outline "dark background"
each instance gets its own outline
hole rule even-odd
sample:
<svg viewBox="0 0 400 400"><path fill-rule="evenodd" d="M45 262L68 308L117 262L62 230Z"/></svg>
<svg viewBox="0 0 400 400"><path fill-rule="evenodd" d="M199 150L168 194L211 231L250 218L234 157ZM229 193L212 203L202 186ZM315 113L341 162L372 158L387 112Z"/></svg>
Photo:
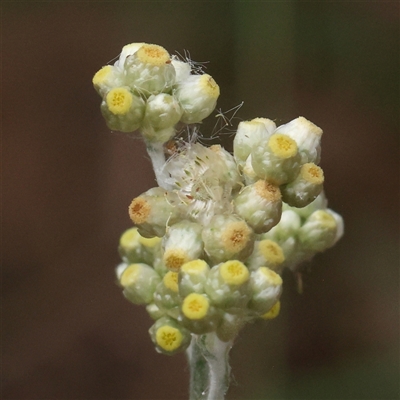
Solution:
<svg viewBox="0 0 400 400"><path fill-rule="evenodd" d="M399 2L388 2L196 2L2 2L2 126L3 200L2 295L3 399L187 399L188 372L184 355L169 357L156 353L146 331L152 323L144 309L127 303L115 283L114 267L119 261L116 249L119 235L131 225L126 211L131 199L156 184L142 142L108 131L99 111L100 99L90 84L94 73L118 54L124 44L141 41L159 44L171 52L188 50L195 61L210 61L206 69L221 86L218 108L225 110L244 102L234 126L241 120L264 116L283 124L301 115L324 129L322 161L330 207L345 216L346 234L336 247L316 257L311 264L311 273L304 276L304 295L297 294L293 276L285 274L281 316L272 322L248 325L238 338L230 355L234 378L227 399L399 399L399 256L398 252L399 204L399 115ZM207 137L214 124L214 116L202 131Z"/></svg>

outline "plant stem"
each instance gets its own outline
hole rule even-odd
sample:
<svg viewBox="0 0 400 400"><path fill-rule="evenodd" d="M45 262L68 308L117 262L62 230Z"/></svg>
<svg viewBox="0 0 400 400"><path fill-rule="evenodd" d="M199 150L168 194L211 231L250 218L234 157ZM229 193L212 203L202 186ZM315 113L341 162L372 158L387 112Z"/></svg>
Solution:
<svg viewBox="0 0 400 400"><path fill-rule="evenodd" d="M164 166L166 161L164 151L164 147L163 143L150 143L146 141L146 148L151 160L156 178L158 186L168 190L168 184L166 183L166 179L168 176L164 170Z"/></svg>
<svg viewBox="0 0 400 400"><path fill-rule="evenodd" d="M191 377L190 384L190 400L223 400L228 389L230 377L230 368L228 360L228 355L234 341L225 342L220 340L214 332L198 336L193 334L191 344L187 352L189 361Z"/></svg>

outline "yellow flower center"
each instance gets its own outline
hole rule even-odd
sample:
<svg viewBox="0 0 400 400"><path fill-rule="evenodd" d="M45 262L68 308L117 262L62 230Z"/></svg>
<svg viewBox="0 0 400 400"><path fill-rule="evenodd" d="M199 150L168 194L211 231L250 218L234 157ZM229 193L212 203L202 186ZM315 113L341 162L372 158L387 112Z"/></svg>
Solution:
<svg viewBox="0 0 400 400"><path fill-rule="evenodd" d="M122 115L126 114L129 110L132 104L133 100L133 95L125 88L114 88L109 91L106 97L106 101L108 108L110 112L116 115Z"/></svg>
<svg viewBox="0 0 400 400"><path fill-rule="evenodd" d="M178 292L178 272L168 271L165 275L163 279L163 282L165 286L166 287L172 291L176 293Z"/></svg>
<svg viewBox="0 0 400 400"><path fill-rule="evenodd" d="M279 301L275 303L275 304L268 312L263 315L262 316L263 319L267 320L275 318L279 315L280 311L280 301Z"/></svg>
<svg viewBox="0 0 400 400"><path fill-rule="evenodd" d="M313 163L305 163L301 168L300 173L302 178L309 182L317 185L321 185L324 181L324 177L323 170L318 166Z"/></svg>
<svg viewBox="0 0 400 400"><path fill-rule="evenodd" d="M129 214L132 221L136 224L141 224L145 223L149 216L151 209L151 207L149 203L144 199L140 197L134 199L131 203L129 207Z"/></svg>
<svg viewBox="0 0 400 400"><path fill-rule="evenodd" d="M182 249L176 248L174 249L167 249L164 254L163 259L166 267L172 271L178 272L182 265L188 261L188 258L186 254Z"/></svg>
<svg viewBox="0 0 400 400"><path fill-rule="evenodd" d="M271 136L268 142L268 144L273 153L280 158L286 159L292 157L296 155L298 150L296 142L292 139L286 135L277 133Z"/></svg>
<svg viewBox="0 0 400 400"><path fill-rule="evenodd" d="M207 95L213 98L218 98L220 94L220 91L219 86L211 76L207 74L203 74L200 79L200 86L204 91Z"/></svg>
<svg viewBox="0 0 400 400"><path fill-rule="evenodd" d="M128 287L134 283L137 279L140 274L140 270L141 266L138 264L130 264L124 271L120 279L120 283L124 288Z"/></svg>
<svg viewBox="0 0 400 400"><path fill-rule="evenodd" d="M210 305L208 299L202 295L196 293L192 293L186 297L183 302L182 307L182 311L184 315L188 318L192 320L198 320L204 318L207 314Z"/></svg>
<svg viewBox="0 0 400 400"><path fill-rule="evenodd" d="M265 277L271 285L278 286L282 285L283 282L281 277L279 275L269 268L265 267L260 267L259 270Z"/></svg>
<svg viewBox="0 0 400 400"><path fill-rule="evenodd" d="M283 263L285 259L282 249L277 243L271 240L267 239L259 242L258 247L258 248L265 260L271 264L277 266Z"/></svg>
<svg viewBox="0 0 400 400"><path fill-rule="evenodd" d="M156 333L156 341L158 345L162 348L167 351L172 351L177 349L181 345L183 337L181 332L177 329L170 326L166 325L159 328Z"/></svg>
<svg viewBox="0 0 400 400"><path fill-rule="evenodd" d="M240 285L246 282L249 278L249 272L246 266L242 262L235 260L231 260L224 263L220 266L220 274L223 280L229 285Z"/></svg>
<svg viewBox="0 0 400 400"><path fill-rule="evenodd" d="M182 265L181 270L183 272L190 274L198 274L205 273L208 268L208 264L203 260L199 259L197 260L193 260L186 263Z"/></svg>
<svg viewBox="0 0 400 400"><path fill-rule="evenodd" d="M237 253L244 249L249 241L251 236L251 231L247 224L243 221L238 221L229 224L225 231L221 234L222 243L223 247L229 251Z"/></svg>
<svg viewBox="0 0 400 400"><path fill-rule="evenodd" d="M137 52L136 54L139 60L144 63L150 64L154 66L160 66L170 62L170 57L168 52L162 47L158 45L150 44L144 44Z"/></svg>
<svg viewBox="0 0 400 400"><path fill-rule="evenodd" d="M92 80L93 85L98 86L96 85L101 85L107 78L111 72L113 67L111 65L107 65L107 66L102 67L94 76Z"/></svg>
<svg viewBox="0 0 400 400"><path fill-rule="evenodd" d="M275 202L279 201L281 198L281 193L279 187L272 184L268 182L263 180L260 180L255 183L255 189L257 194L261 197L265 199L270 201Z"/></svg>

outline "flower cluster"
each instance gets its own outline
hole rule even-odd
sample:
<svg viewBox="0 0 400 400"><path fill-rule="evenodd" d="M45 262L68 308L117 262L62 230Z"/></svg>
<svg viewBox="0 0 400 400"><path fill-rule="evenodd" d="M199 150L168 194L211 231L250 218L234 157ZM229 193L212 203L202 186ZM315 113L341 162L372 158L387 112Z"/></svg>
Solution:
<svg viewBox="0 0 400 400"><path fill-rule="evenodd" d="M175 125L179 122L187 124L199 123L214 110L219 94L219 87L209 74L197 74L197 70L192 68L191 64L170 56L164 48L158 45L142 43L133 43L123 47L119 58L114 65L107 65L100 69L93 77L93 85L102 98L101 111L110 129L125 132L133 132L139 129L145 139L150 142L165 143L175 135Z"/></svg>
<svg viewBox="0 0 400 400"><path fill-rule="evenodd" d="M247 322L260 318L271 319L279 313L283 268L296 270L300 264L335 244L343 234L343 221L339 215L328 208L323 189L324 175L319 165L322 130L302 116L278 127L271 119L263 118L240 122L234 140L233 155L218 145L206 147L199 143L181 143L165 161L165 146L154 156L155 147L148 146L159 185L134 198L129 207L129 215L135 226L121 236L119 249L123 261L117 268L117 276L126 298L135 304L143 304L155 322L149 332L157 350L166 354L173 354L188 347L192 334L200 335L213 332L223 341L231 341ZM210 76L193 74L190 64L171 57L162 47L140 43L125 46L116 65L103 67L92 79L95 87L103 99L101 108L109 128L129 132L139 129L147 143L165 143L176 135L175 125L179 122L186 124L198 123L213 111L219 92L218 86Z"/></svg>

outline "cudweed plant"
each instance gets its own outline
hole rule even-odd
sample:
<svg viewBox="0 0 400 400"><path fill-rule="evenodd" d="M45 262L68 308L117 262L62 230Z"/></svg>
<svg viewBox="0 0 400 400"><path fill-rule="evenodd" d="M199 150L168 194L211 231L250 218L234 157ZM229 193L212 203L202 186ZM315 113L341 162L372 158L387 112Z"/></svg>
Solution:
<svg viewBox="0 0 400 400"><path fill-rule="evenodd" d="M158 186L133 199L129 207L129 214L134 226L121 235L119 247L122 262L115 270L125 298L135 304L144 305L154 323L148 331L158 353L170 355L186 350L191 372L190 399L223 400L229 385L230 370L228 354L239 331L247 323L258 319L271 320L279 314L283 269L288 268L297 274L301 264L334 245L343 234L343 219L329 208L323 190L324 174L319 166L322 130L302 116L280 126L268 118L257 118L239 123L233 142L233 155L219 145L207 147L194 140L195 134L189 135L190 140L182 140L182 131L197 132L196 126L214 111L220 92L219 87L212 77L196 67L192 62L171 55L161 46L144 43L133 43L125 46L115 64L104 66L93 76L93 85L101 97L101 111L109 128L130 135L137 131L141 134L152 162Z"/></svg>

